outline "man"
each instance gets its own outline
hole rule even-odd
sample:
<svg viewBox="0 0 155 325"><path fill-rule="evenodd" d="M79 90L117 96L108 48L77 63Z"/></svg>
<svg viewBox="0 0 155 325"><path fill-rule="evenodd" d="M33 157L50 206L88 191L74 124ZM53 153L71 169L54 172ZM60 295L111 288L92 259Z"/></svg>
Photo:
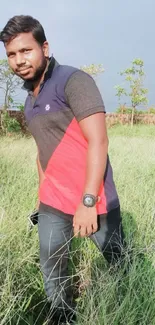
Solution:
<svg viewBox="0 0 155 325"><path fill-rule="evenodd" d="M119 201L113 179L112 170L108 155L108 142L105 118L105 108L99 91L92 77L79 69L59 64L54 57L49 58L49 46L42 26L37 20L29 16L16 16L9 20L1 33L0 39L4 44L10 66L16 75L25 81L24 86L28 93L25 105L25 115L28 127L36 142L38 150L37 162L40 182L39 191L39 209L38 226L40 245L40 260L46 293L52 309L55 313L55 320L63 324L72 321L72 295L70 291L69 279L67 270L68 266L68 256L72 235L84 237L89 236L100 250L110 264L118 261L121 256L124 237L122 227Z"/></svg>

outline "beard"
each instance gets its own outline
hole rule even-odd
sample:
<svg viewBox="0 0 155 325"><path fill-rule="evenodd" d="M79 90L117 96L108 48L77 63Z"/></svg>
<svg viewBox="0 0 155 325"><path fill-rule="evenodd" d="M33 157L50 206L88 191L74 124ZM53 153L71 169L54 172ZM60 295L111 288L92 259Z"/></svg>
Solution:
<svg viewBox="0 0 155 325"><path fill-rule="evenodd" d="M47 64L47 59L44 57L40 65L35 71L33 76L31 77L24 78L24 76L22 79L28 82L35 83L33 82L38 82L41 78L43 74L45 71Z"/></svg>

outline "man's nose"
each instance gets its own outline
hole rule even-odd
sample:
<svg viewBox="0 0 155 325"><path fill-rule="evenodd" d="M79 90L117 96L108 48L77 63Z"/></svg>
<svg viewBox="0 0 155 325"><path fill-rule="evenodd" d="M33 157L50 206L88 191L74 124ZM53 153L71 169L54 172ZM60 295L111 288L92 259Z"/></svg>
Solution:
<svg viewBox="0 0 155 325"><path fill-rule="evenodd" d="M17 66L21 66L25 64L25 60L24 55L19 53L19 54L16 55L16 64Z"/></svg>

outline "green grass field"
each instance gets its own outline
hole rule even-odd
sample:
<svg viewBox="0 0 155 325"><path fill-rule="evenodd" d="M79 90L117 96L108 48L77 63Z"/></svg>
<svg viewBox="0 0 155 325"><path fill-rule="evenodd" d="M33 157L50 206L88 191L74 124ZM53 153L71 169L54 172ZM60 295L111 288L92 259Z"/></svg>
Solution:
<svg viewBox="0 0 155 325"><path fill-rule="evenodd" d="M128 274L123 276L123 270L116 270L108 269L104 260L100 254L89 240L74 240L72 250L70 268L80 280L81 295L78 299L78 325L155 325L155 130L154 126L135 126L132 130L129 126L109 128L109 151L114 173L114 177L120 198L123 221L128 247L132 252L133 261ZM17 137L0 137L0 301L0 324L21 325L28 324L39 325L43 324L46 301L39 265L39 258L37 226L29 233L26 216L34 207L36 202L38 181L36 165L36 147L32 138ZM128 250L125 258L128 260Z"/></svg>

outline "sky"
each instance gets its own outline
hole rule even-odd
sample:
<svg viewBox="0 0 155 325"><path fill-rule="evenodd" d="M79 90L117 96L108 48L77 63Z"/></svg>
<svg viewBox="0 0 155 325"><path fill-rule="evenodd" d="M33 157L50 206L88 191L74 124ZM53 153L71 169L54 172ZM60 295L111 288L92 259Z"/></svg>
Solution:
<svg viewBox="0 0 155 325"><path fill-rule="evenodd" d="M133 59L138 58L144 60L144 67L146 75L145 81L145 85L149 90L148 98L149 100L148 106L155 106L155 92L153 86L155 86L154 75L155 46L154 43L154 24L155 0L95 0L56 0L47 0L44 2L40 0L17 0L16 1L6 0L1 2L0 19L0 30L2 30L8 20L13 16L19 14L26 14L31 15L38 19L44 27L47 38L50 45L50 51L55 57L60 64L65 64L74 66L79 68L84 65L95 64L103 64L105 71L98 77L96 81L108 112L114 111L118 105L118 100L116 96L114 86L119 84L123 85L123 78L119 76L119 72L130 66ZM14 100L24 102L26 95L26 91L19 90ZM2 42L0 45L0 59L6 58L5 52ZM3 95L0 91L0 105L3 101Z"/></svg>

